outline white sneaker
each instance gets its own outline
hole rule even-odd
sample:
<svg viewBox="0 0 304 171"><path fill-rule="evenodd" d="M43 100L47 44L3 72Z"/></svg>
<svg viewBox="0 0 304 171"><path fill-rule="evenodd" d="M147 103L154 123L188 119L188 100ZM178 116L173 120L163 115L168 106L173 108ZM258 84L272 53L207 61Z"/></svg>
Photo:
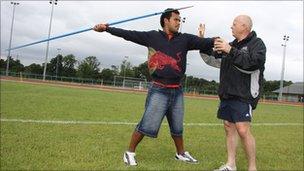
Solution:
<svg viewBox="0 0 304 171"><path fill-rule="evenodd" d="M236 167L232 167L226 164L224 165L222 165L219 169L213 170L216 171L235 171L238 169Z"/></svg>
<svg viewBox="0 0 304 171"><path fill-rule="evenodd" d="M185 151L187 152L184 152L184 154L177 154L176 152L175 158L176 160L180 160L186 162L194 164L197 164L198 162L198 160L197 160L190 155L189 152Z"/></svg>
<svg viewBox="0 0 304 171"><path fill-rule="evenodd" d="M136 154L133 152L126 151L124 154L123 159L125 164L132 166L137 166L137 162L135 158Z"/></svg>

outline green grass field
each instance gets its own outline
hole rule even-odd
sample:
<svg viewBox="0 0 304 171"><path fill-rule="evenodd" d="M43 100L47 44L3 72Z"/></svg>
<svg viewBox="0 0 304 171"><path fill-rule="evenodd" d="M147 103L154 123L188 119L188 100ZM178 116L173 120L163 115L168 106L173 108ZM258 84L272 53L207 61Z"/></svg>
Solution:
<svg viewBox="0 0 304 171"><path fill-rule="evenodd" d="M211 123L211 125L185 125L184 130L185 149L189 151L201 162L195 165L179 162L174 160L175 149L171 138L166 120L162 126L157 139L145 138L137 149L137 158L140 166L134 167L126 167L122 160L122 154L126 149L135 126L131 124L103 124L99 122L114 122L137 123L141 117L144 108L145 94L137 93L128 93L103 91L99 90L62 87L51 85L38 85L5 81L1 81L1 170L140 170L213 170L224 162L226 158L224 130L220 120L216 119L218 100L209 100L185 98L185 123ZM280 105L260 104L254 114L252 131L256 139L257 151L257 164L258 170L303 170L303 107ZM83 124L44 123L26 122L11 122L3 119L58 121L91 121L91 123ZM246 170L246 157L240 145L238 151L237 164L238 170ZM269 125L261 125L257 123L274 123ZM284 123L279 125L276 123Z"/></svg>

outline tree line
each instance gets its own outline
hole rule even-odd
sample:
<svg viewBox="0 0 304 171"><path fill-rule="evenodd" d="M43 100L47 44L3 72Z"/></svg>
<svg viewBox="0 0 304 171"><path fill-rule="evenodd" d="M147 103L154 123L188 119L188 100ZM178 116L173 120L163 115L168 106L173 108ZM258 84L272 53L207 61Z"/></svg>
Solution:
<svg viewBox="0 0 304 171"><path fill-rule="evenodd" d="M95 56L89 56L80 61L78 61L74 55L70 54L65 56L58 54L57 56L51 59L49 63L47 63L47 67L46 74L59 77L75 77L82 78L99 79L105 82L113 82L115 76L122 76L138 78L145 79L150 82L151 78L148 69L147 61L138 65L139 66L133 66L127 59L123 60L121 64L117 66L113 65L109 68L103 68L101 71L101 64ZM216 94L219 85L220 84L213 80L211 81L201 78L185 75L183 81L183 85L189 90L196 91L199 93L203 93L199 91L205 91L214 92L211 94ZM43 75L44 63L40 64L33 63L25 67L20 61L21 60L11 58L9 72L21 72L31 74L36 74ZM280 80L268 81L264 80L263 91L262 91L264 95L273 95L272 91L279 89L280 84ZM6 60L0 59L0 65L1 71L6 71ZM287 86L293 83L290 81L284 81L284 86Z"/></svg>

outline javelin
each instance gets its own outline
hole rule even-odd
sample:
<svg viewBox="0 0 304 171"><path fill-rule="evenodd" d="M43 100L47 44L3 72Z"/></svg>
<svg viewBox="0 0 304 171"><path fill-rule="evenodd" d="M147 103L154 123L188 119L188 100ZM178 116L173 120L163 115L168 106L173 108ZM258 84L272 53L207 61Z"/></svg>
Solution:
<svg viewBox="0 0 304 171"><path fill-rule="evenodd" d="M5 49L7 50L5 51L14 50L25 47L37 44L44 42L53 40L69 36L76 34L77 34L88 31L93 30L93 27L91 27L86 29L85 29L69 33L53 37L46 39L45 39L31 43L15 47L9 49ZM177 10L181 10L193 7L194 6L185 6L187 7L178 8L161 12L154 13L141 16L128 19L122 20L115 22L114 22L107 24L110 26L122 23L131 21L136 20L153 16L158 15L159 15L165 12L169 12Z"/></svg>

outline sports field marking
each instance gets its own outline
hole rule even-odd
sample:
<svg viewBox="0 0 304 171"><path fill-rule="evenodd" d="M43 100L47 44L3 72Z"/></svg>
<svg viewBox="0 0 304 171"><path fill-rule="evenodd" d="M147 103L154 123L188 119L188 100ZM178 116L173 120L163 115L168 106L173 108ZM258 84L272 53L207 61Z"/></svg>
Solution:
<svg viewBox="0 0 304 171"><path fill-rule="evenodd" d="M52 124L75 124L94 125L137 125L137 123L127 122L116 122L96 121L79 121L59 120L41 120L21 119L9 119L1 118L1 122L14 122L29 123L33 123ZM251 125L258 126L303 126L304 124L302 123L254 123ZM184 123L185 126L223 126L223 124L221 123ZM164 125L169 125L166 123L164 123Z"/></svg>

